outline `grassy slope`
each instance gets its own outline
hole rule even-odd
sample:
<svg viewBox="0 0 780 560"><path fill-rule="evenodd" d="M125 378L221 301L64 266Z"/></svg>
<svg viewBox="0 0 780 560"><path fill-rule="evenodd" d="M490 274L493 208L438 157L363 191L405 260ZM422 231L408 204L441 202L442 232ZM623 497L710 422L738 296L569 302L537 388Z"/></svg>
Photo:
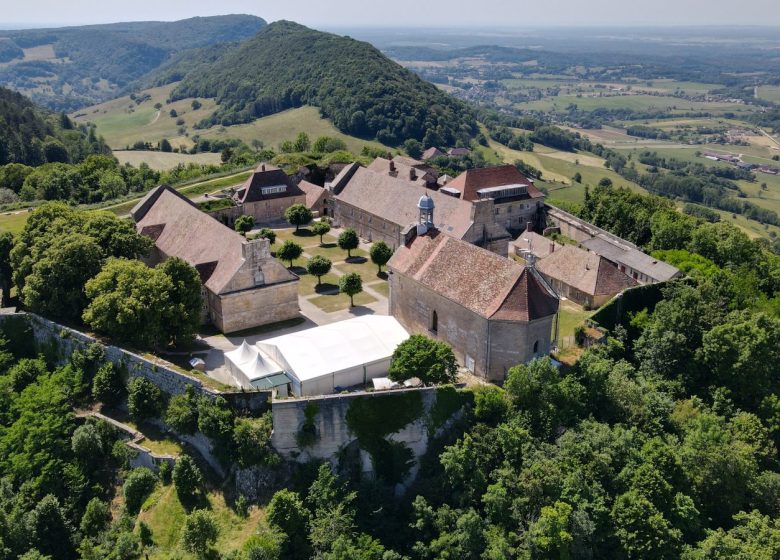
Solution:
<svg viewBox="0 0 780 560"><path fill-rule="evenodd" d="M152 531L155 546L149 552L149 560L195 559L195 556L184 551L181 542L186 513L177 496L173 485L159 487L145 503L137 519L146 523ZM207 497L210 509L216 517L220 530L220 536L214 549L223 555L240 548L254 532L264 516L264 511L253 507L247 519L241 518L230 509L221 493L210 492Z"/></svg>
<svg viewBox="0 0 780 560"><path fill-rule="evenodd" d="M191 136L198 135L204 138L237 138L249 144L256 139L262 141L266 147L276 149L282 141L294 139L302 130L313 139L323 135L341 138L349 150L359 154L364 145L383 147L378 142L359 139L342 133L335 128L331 122L321 117L317 108L308 106L289 110L262 118L248 124L197 130L193 125L214 111L216 104L213 99L198 99L203 104L199 110L192 110L192 98L180 100L169 104L165 103L176 84L146 90L141 94L149 94L151 98L138 105L127 96L81 110L73 115L75 121L81 123L92 122L97 126L97 130L112 148L121 149L140 141L155 143L166 137L174 147L184 146L192 147ZM187 133L180 135L177 119L184 119ZM153 106L160 102L163 106L159 113ZM177 111L177 117L170 117L170 109Z"/></svg>
<svg viewBox="0 0 780 560"><path fill-rule="evenodd" d="M219 165L221 162L221 154L208 152L193 154L186 154L169 152L169 153L154 151L121 151L117 150L112 153L119 160L120 164L128 163L137 168L141 163L145 163L153 169L162 171L171 169L180 164L212 164Z"/></svg>

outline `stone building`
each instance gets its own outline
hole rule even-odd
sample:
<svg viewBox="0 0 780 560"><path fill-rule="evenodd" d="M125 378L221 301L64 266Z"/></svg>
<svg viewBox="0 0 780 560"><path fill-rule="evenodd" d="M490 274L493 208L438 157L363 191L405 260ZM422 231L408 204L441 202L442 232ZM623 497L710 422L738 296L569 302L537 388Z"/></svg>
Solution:
<svg viewBox="0 0 780 560"><path fill-rule="evenodd" d="M489 200L493 201L494 222L512 233L525 229L528 223L538 224L543 217L544 201L545 195L524 175L513 165L501 165L503 166L468 169L447 183L440 191L451 196L464 200L474 202Z"/></svg>
<svg viewBox="0 0 780 560"><path fill-rule="evenodd" d="M377 173L383 173L395 178L400 179L415 185L434 189L438 188L438 172L426 163L409 157L401 156L395 156L391 159L377 157L368 167L368 169Z"/></svg>
<svg viewBox="0 0 780 560"><path fill-rule="evenodd" d="M257 224L268 223L283 220L285 210L294 204L307 204L307 194L281 169L266 163L261 163L252 174L236 191L232 198L234 206L212 212L212 216L232 228L236 218L242 215L251 215Z"/></svg>
<svg viewBox="0 0 780 560"><path fill-rule="evenodd" d="M425 334L450 344L461 364L478 375L494 381L502 381L510 367L550 353L553 336L553 323L557 315L558 297L535 270L449 235L433 227L433 209L427 196L420 200L419 223L411 239L397 250L388 264L390 289L389 302L390 313L410 332Z"/></svg>
<svg viewBox="0 0 780 560"><path fill-rule="evenodd" d="M571 245L566 245L550 253L536 263L537 270L552 286L561 297L565 297L589 309L594 309L600 307L620 292L637 285L636 281L618 269L616 265L599 255Z"/></svg>
<svg viewBox="0 0 780 560"><path fill-rule="evenodd" d="M148 264L154 265L169 257L180 257L194 267L200 275L203 287L203 321L213 323L220 331L228 333L297 317L299 313L298 300L298 278L271 256L268 240L260 239L250 241L201 211L190 201L169 186L160 186L149 192L131 211L138 232L154 240L155 248Z"/></svg>
<svg viewBox="0 0 780 560"><path fill-rule="evenodd" d="M553 206L545 205L546 221L563 235L577 242L582 248L599 255L616 265L619 270L641 284L664 282L681 276L679 269L644 252L632 243L567 212Z"/></svg>
<svg viewBox="0 0 780 560"><path fill-rule="evenodd" d="M360 237L371 242L381 239L394 249L403 245L409 240L417 220L417 201L424 192L434 201L436 209L436 227L446 234L506 256L510 235L504 227L495 223L494 201L489 198L472 202L429 189L392 176L352 164L344 169L330 185L334 224L339 227L352 227Z"/></svg>

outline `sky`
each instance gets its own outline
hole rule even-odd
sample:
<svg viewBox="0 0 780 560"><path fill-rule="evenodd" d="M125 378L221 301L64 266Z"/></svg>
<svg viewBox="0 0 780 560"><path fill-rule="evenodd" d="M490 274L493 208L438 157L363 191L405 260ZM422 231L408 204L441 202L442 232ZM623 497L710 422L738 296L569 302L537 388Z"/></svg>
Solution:
<svg viewBox="0 0 780 560"><path fill-rule="evenodd" d="M780 7L777 0L745 0L735 3L731 0L655 0L650 3L633 0L471 0L467 2L462 0L279 0L272 2L244 0L135 0L128 2L107 0L0 0L0 28L22 28L149 20L174 20L188 17L240 13L258 15L269 22L284 19L323 29L335 29L353 27L459 27L492 26L515 27L553 26L731 25L759 25L780 26Z"/></svg>

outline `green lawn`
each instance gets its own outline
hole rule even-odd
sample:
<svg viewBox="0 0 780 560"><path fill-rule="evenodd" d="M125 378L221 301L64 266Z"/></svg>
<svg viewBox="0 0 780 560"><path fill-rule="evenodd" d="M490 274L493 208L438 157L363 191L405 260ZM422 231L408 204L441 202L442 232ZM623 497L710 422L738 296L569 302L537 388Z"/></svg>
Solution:
<svg viewBox="0 0 780 560"><path fill-rule="evenodd" d="M596 311L586 311L581 306L577 305L570 301L561 301L559 313L559 338L562 347L570 345L564 342L574 336L574 332L577 327L583 325L585 320L594 314Z"/></svg>
<svg viewBox="0 0 780 560"><path fill-rule="evenodd" d="M17 210L11 212L0 214L0 231L8 231L14 234L21 232L29 216L30 212L23 210Z"/></svg>
<svg viewBox="0 0 780 560"><path fill-rule="evenodd" d="M758 97L776 103L780 103L780 86L774 85L763 85L758 88Z"/></svg>
<svg viewBox="0 0 780 560"><path fill-rule="evenodd" d="M308 300L312 303L324 311L330 313L342 310L348 308L350 302L349 297L343 294L335 294L333 295L321 295ZM362 292L353 297L355 306L365 305L377 301L374 297L364 292Z"/></svg>

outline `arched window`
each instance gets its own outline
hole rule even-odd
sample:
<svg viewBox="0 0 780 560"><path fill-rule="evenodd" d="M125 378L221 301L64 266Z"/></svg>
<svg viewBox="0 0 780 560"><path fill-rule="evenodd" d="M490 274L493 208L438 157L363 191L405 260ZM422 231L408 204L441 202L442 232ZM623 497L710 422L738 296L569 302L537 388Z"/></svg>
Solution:
<svg viewBox="0 0 780 560"><path fill-rule="evenodd" d="M539 342L538 340L534 342L533 348L533 352L535 355L538 351L539 346Z"/></svg>
<svg viewBox="0 0 780 560"><path fill-rule="evenodd" d="M436 311L434 310L432 314L431 322L431 326L430 328L431 332L436 333L438 330L438 316Z"/></svg>

